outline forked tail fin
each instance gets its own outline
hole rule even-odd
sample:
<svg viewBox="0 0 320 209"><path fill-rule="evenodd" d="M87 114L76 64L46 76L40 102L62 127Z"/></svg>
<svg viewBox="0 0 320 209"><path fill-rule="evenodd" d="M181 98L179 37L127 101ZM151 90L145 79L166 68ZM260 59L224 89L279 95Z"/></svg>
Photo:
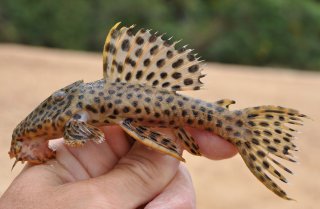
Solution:
<svg viewBox="0 0 320 209"><path fill-rule="evenodd" d="M248 108L238 111L234 111L232 115L238 117L238 124L241 120L241 137L237 138L231 140L237 147L241 156L252 173L269 189L279 196L285 199L292 200L287 195L267 174L271 174L273 176L286 183L287 183L286 178L276 169L280 168L288 173L293 174L290 170L274 159L274 156L293 162L296 162L292 153L292 151L297 151L296 146L293 142L295 137L292 135L295 130L288 126L288 124L298 125L302 125L302 118L308 117L295 110L276 106L259 106L261 107Z"/></svg>

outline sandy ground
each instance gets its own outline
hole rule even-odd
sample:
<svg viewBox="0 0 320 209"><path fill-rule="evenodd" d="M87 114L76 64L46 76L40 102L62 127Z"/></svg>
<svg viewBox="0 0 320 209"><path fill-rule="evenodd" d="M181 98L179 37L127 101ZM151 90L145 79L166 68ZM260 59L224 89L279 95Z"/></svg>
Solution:
<svg viewBox="0 0 320 209"><path fill-rule="evenodd" d="M221 209L242 208L280 208L284 209L319 208L320 198L320 168L319 157L320 133L319 129L320 107L320 74L314 73L272 68L260 68L243 66L208 64L206 67L205 90L194 92L185 92L189 95L212 101L222 98L235 99L238 103L231 108L239 108L267 104L275 104L295 108L311 116L314 120L307 121L297 142L300 148L299 159L300 165L289 165L295 172L294 176L289 177L291 183L289 186L283 185L290 195L298 201L285 201L275 196L256 180L246 167L239 156L224 161L213 161L203 158L187 155L187 164L192 175L197 195L197 202L198 208L217 208ZM10 161L7 153L9 148L12 130L35 106L55 90L76 80L93 81L102 77L101 54L47 49L21 46L0 44L0 108L1 112L0 133L0 194L2 194L23 166L19 165L13 172L9 171L14 160Z"/></svg>

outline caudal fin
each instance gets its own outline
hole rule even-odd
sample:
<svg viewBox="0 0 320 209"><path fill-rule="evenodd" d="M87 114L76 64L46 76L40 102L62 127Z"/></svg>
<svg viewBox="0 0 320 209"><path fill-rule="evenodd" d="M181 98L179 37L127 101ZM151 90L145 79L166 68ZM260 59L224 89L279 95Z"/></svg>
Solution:
<svg viewBox="0 0 320 209"><path fill-rule="evenodd" d="M234 116L239 117L238 124L241 120L242 130L242 137L232 140L237 147L241 156L252 173L269 189L279 196L285 199L292 200L287 195L268 175L269 174L286 183L288 182L285 177L279 172L278 168L292 174L290 170L274 159L274 156L293 162L296 162L292 153L292 151L297 151L296 146L293 142L294 138L293 133L297 131L288 126L288 124L298 125L302 125L302 118L306 118L306 115L301 114L296 110L275 106L261 106L259 107L249 108L239 111L234 111Z"/></svg>

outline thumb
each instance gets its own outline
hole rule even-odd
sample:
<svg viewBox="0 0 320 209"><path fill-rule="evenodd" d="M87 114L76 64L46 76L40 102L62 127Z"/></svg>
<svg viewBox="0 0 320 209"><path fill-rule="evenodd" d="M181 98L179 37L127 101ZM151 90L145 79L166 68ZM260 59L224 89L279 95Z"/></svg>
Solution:
<svg viewBox="0 0 320 209"><path fill-rule="evenodd" d="M155 196L159 194L174 177L178 169L179 161L172 157L162 154L147 147L139 143L135 143L130 152L120 160L113 170L112 170L107 174L87 181L93 181L95 185L98 185L108 200L108 203L118 208L136 208L141 205L152 200Z"/></svg>

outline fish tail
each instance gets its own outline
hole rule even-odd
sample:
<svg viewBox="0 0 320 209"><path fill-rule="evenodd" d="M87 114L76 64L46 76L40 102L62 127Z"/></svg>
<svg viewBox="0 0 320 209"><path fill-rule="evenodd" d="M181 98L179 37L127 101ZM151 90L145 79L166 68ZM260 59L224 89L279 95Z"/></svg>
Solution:
<svg viewBox="0 0 320 209"><path fill-rule="evenodd" d="M300 113L296 110L277 106L260 106L258 107L248 108L241 110L231 111L229 117L229 124L234 123L230 126L234 128L230 134L230 127L224 127L225 133L228 133L227 139L237 147L240 154L250 171L270 190L280 197L289 200L293 200L268 176L271 175L283 182L287 183L287 179L278 170L283 170L291 174L291 171L275 159L275 157L281 158L288 161L297 162L292 152L297 151L297 147L293 142L295 138L293 134L297 131L289 125L302 125L303 119L308 117Z"/></svg>

